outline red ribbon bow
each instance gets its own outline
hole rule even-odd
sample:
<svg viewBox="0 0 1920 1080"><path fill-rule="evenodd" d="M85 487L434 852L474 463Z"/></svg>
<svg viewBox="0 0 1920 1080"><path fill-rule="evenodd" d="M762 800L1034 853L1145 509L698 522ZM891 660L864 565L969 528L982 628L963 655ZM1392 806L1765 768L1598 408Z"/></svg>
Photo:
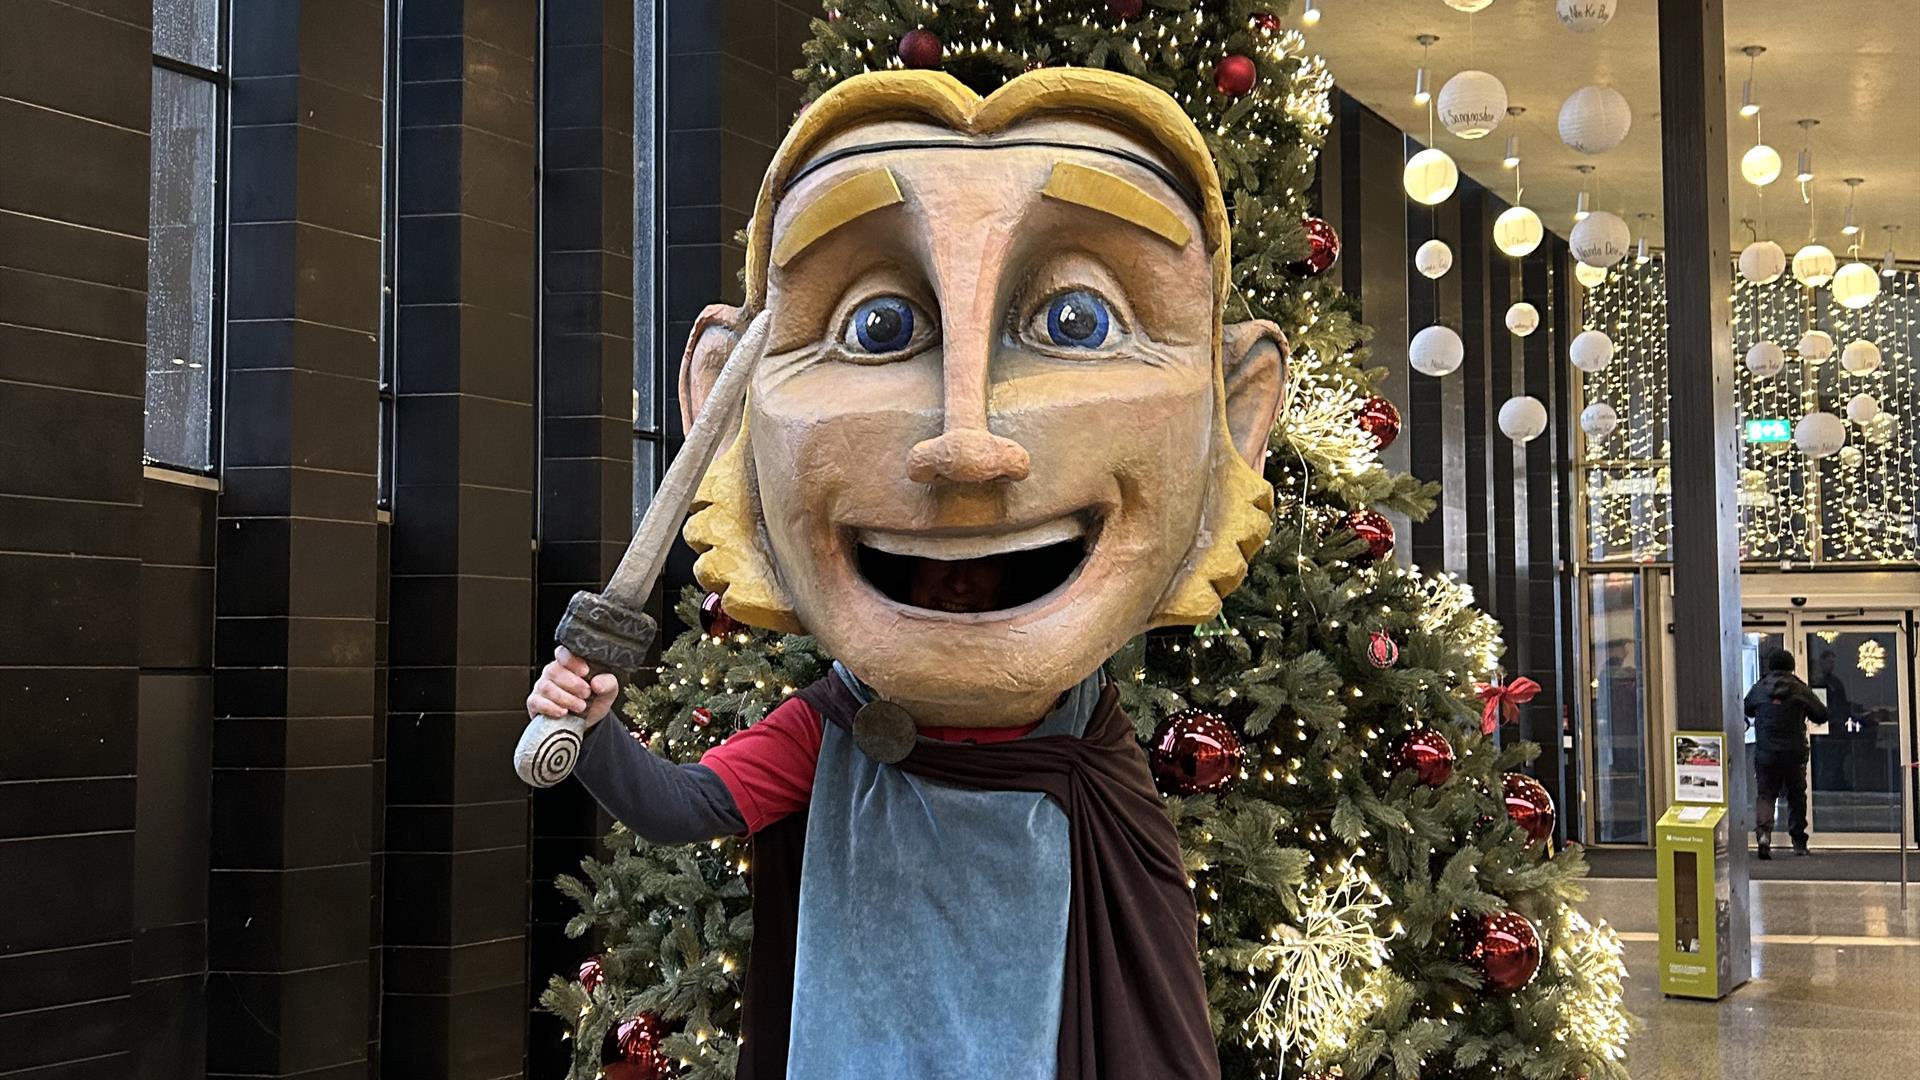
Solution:
<svg viewBox="0 0 1920 1080"><path fill-rule="evenodd" d="M1519 708L1533 699L1542 689L1538 683L1528 677L1519 677L1507 683L1483 683L1478 685L1477 691L1484 703L1482 718L1482 733L1488 735L1494 733L1502 720L1508 723L1516 723L1519 718Z"/></svg>

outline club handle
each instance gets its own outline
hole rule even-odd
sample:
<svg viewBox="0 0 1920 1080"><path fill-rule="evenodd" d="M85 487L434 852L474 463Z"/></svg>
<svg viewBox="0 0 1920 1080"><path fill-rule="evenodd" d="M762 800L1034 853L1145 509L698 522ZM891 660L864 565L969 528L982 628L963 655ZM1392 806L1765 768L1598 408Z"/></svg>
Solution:
<svg viewBox="0 0 1920 1080"><path fill-rule="evenodd" d="M528 723L513 753L513 762L516 772L525 783L537 788L550 788L562 782L571 774L580 754L586 729L586 722L579 716L570 715L563 718L535 717Z"/></svg>

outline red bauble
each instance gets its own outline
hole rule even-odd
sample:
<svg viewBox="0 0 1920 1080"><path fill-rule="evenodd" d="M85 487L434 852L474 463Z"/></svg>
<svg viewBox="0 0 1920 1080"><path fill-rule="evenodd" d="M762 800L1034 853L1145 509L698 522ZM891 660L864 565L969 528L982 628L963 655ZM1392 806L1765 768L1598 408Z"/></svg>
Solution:
<svg viewBox="0 0 1920 1080"><path fill-rule="evenodd" d="M1263 33L1268 34L1278 33L1282 26L1282 21L1279 15L1265 10L1252 15L1251 22L1253 28Z"/></svg>
<svg viewBox="0 0 1920 1080"><path fill-rule="evenodd" d="M1542 957L1541 941L1531 923L1518 913L1508 911L1481 917L1471 930L1465 962L1483 977L1484 990L1499 994L1510 994L1524 987L1535 977Z"/></svg>
<svg viewBox="0 0 1920 1080"><path fill-rule="evenodd" d="M1367 551L1355 557L1355 562L1368 563L1386 558L1393 550L1395 537L1391 524L1385 517L1374 511L1366 509L1358 509L1350 512L1343 520L1343 525L1368 545Z"/></svg>
<svg viewBox="0 0 1920 1080"><path fill-rule="evenodd" d="M647 1012L619 1023L613 1035L611 1052L602 1066L607 1080L666 1080L673 1075L673 1063L660 1048L665 1033L658 1018Z"/></svg>
<svg viewBox="0 0 1920 1080"><path fill-rule="evenodd" d="M1221 58L1216 67L1214 80L1217 91L1231 97L1239 97L1251 91L1256 83L1258 74L1257 67L1253 60L1244 55L1234 54Z"/></svg>
<svg viewBox="0 0 1920 1080"><path fill-rule="evenodd" d="M697 729L704 729L712 723L713 717L712 712L704 707L695 707L691 712L692 725Z"/></svg>
<svg viewBox="0 0 1920 1080"><path fill-rule="evenodd" d="M937 68L941 62L943 46L938 36L926 28L918 28L903 35L898 45L897 54L907 67L919 69Z"/></svg>
<svg viewBox="0 0 1920 1080"><path fill-rule="evenodd" d="M1537 779L1521 773L1505 773L1502 778L1505 806L1508 817L1524 831L1532 841L1542 840L1552 834L1555 821L1555 808L1549 792Z"/></svg>
<svg viewBox="0 0 1920 1080"><path fill-rule="evenodd" d="M1138 17L1144 9L1144 0L1106 0L1106 6L1109 14L1115 18L1126 19L1132 19Z"/></svg>
<svg viewBox="0 0 1920 1080"><path fill-rule="evenodd" d="M1289 268L1302 276L1318 275L1333 266L1340 254L1341 242L1334 228L1322 218L1308 217L1302 220L1309 244L1309 254L1303 259L1290 263Z"/></svg>
<svg viewBox="0 0 1920 1080"><path fill-rule="evenodd" d="M1150 752L1151 769L1161 790L1169 794L1188 795L1223 791L1234 781L1243 759L1244 750L1230 726L1213 714L1195 710L1175 714L1165 719L1153 735Z"/></svg>
<svg viewBox="0 0 1920 1080"><path fill-rule="evenodd" d="M1384 449L1394 442L1401 430L1402 420L1400 412L1390 400L1379 396L1373 396L1363 401L1356 415L1356 423L1364 431L1373 437L1376 449Z"/></svg>
<svg viewBox="0 0 1920 1080"><path fill-rule="evenodd" d="M1394 773L1413 770L1422 786L1437 787L1446 782L1452 774L1455 764L1455 753L1450 743L1441 732L1428 728L1421 728L1409 732L1393 747L1389 755L1389 766Z"/></svg>
<svg viewBox="0 0 1920 1080"><path fill-rule="evenodd" d="M724 609L720 594L710 592L704 598L701 605L700 618L703 633L716 638L724 638L742 630L742 625L730 617Z"/></svg>
<svg viewBox="0 0 1920 1080"><path fill-rule="evenodd" d="M590 993L596 989L604 982L604 973L600 956L595 956L587 959L579 967L577 971L577 979L583 987Z"/></svg>
<svg viewBox="0 0 1920 1080"><path fill-rule="evenodd" d="M1398 661L1400 653L1399 646L1387 632L1375 630L1371 633L1368 648L1368 660L1375 668L1384 669L1393 667Z"/></svg>

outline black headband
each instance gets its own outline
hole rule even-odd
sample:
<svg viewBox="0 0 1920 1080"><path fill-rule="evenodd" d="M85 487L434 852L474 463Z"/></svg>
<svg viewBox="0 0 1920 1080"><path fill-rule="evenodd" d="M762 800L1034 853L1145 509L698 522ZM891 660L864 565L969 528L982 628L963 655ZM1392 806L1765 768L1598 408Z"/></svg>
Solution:
<svg viewBox="0 0 1920 1080"><path fill-rule="evenodd" d="M944 139L918 139L889 141L842 148L815 159L789 177L780 190L783 195L807 176L833 163L860 155L897 150L926 149L988 149L1042 147L1081 150L1116 158L1135 164L1153 173L1181 196L1184 202L1205 221L1205 215L1199 196L1158 162L1123 148L1059 142L1040 139L1015 139L985 142Z"/></svg>

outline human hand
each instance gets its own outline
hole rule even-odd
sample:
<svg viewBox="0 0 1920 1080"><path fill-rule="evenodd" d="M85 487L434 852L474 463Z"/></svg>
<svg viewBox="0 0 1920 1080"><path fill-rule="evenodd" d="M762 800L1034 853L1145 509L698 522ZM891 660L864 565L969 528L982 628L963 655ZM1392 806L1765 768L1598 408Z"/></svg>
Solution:
<svg viewBox="0 0 1920 1080"><path fill-rule="evenodd" d="M555 648L555 659L546 665L527 699L528 716L559 719L571 715L580 717L589 728L608 715L619 689L619 681L615 675L604 671L595 675L587 661L576 656L562 645Z"/></svg>

